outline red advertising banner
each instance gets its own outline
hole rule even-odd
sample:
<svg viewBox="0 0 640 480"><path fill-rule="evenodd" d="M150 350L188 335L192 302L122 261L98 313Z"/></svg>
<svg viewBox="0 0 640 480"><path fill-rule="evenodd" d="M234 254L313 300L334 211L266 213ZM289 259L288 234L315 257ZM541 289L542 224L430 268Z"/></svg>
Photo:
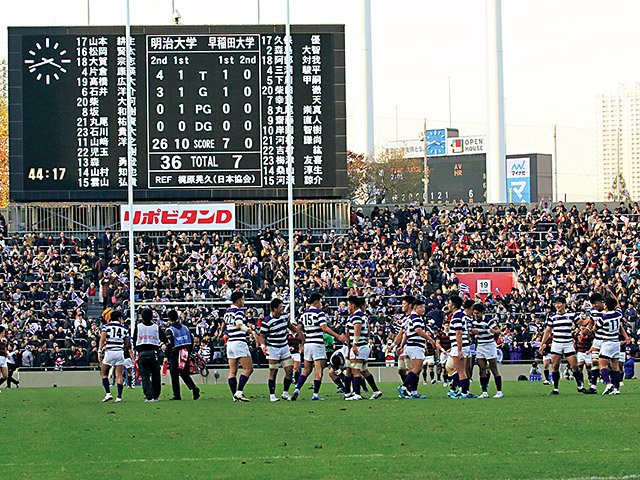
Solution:
<svg viewBox="0 0 640 480"><path fill-rule="evenodd" d="M456 276L459 280L460 293L466 293L470 298L474 298L477 293L484 299L490 292L494 297L498 295L501 296L511 291L511 289L518 286L517 277L514 272L457 272Z"/></svg>
<svg viewBox="0 0 640 480"><path fill-rule="evenodd" d="M141 205L133 204L133 229L139 231L155 231L178 230L196 231L227 230L236 230L236 218L235 203L220 203L218 204L193 204L189 205L175 204L163 204ZM121 230L127 230L129 226L129 212L128 205L121 205Z"/></svg>

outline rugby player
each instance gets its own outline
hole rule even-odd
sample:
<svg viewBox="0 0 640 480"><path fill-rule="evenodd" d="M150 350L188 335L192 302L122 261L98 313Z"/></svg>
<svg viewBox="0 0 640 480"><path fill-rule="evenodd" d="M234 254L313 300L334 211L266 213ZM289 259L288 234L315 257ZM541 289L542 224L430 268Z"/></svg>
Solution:
<svg viewBox="0 0 640 480"><path fill-rule="evenodd" d="M426 343L429 342L435 345L435 341L431 338L430 334L425 331L424 326L423 316L425 312L425 303L421 300L415 300L412 311L408 318L404 328L406 337L406 344L404 351L411 362L411 368L408 373L403 384L397 388L401 398L408 398L421 399L426 397L418 393L419 378L425 356Z"/></svg>
<svg viewBox="0 0 640 480"><path fill-rule="evenodd" d="M344 341L344 336L338 334L328 326L326 313L322 309L322 295L318 293L312 293L309 298L308 303L309 307L303 314L298 321L296 326L299 332L303 333L304 339L304 367L290 400L296 401L309 374L314 370L314 384L312 400L320 401L325 400L318 395L322 382L323 372L326 362L326 355L323 337L323 332L327 333L340 341Z"/></svg>
<svg viewBox="0 0 640 480"><path fill-rule="evenodd" d="M449 323L444 323L436 335L436 351L439 356L438 371L441 372L444 384L445 387L449 385L449 378L446 367L448 357L451 347L451 342L449 338L449 330L450 326Z"/></svg>
<svg viewBox="0 0 640 480"><path fill-rule="evenodd" d="M283 381L283 388L282 399L286 400L290 400L289 389L292 383L293 362L287 339L288 330L292 330L295 328L290 325L288 317L284 315L284 304L281 299L276 298L271 301L270 306L271 311L270 315L263 319L261 323L259 337L259 344L268 360L269 366L269 376L268 385L270 397L270 401L275 402L280 400L275 394L276 381L279 365L282 365L285 377Z"/></svg>
<svg viewBox="0 0 640 480"><path fill-rule="evenodd" d="M6 330L4 326L0 325L0 377L0 386L9 378L9 374L7 362L7 348L8 342L6 338Z"/></svg>
<svg viewBox="0 0 640 480"><path fill-rule="evenodd" d="M502 379L499 373L497 363L497 345L495 339L495 335L499 334L500 330L495 320L489 316L485 314L485 307L482 303L473 304L472 311L473 319L471 331L477 338L477 360L480 372L480 382L482 390L481 398L488 398L489 370L493 375L496 386L497 392L494 398L502 398Z"/></svg>
<svg viewBox="0 0 640 480"><path fill-rule="evenodd" d="M463 309L463 301L461 297L454 295L449 298L448 303L449 311L453 313L451 317L449 336L451 343L451 348L447 362L447 367L450 371L455 370L456 372L453 376L452 386L455 388L456 384L460 385L461 392L457 393L454 389L450 389L448 396L451 398L477 398L477 396L469 392L469 387L470 383L467 377L467 364L466 359L470 353L470 344L467 330L469 323L469 318ZM471 303L470 307L474 306L472 300Z"/></svg>
<svg viewBox="0 0 640 480"><path fill-rule="evenodd" d="M374 391L371 397L371 401L380 397L382 393L378 388L373 376L368 370L367 364L370 352L369 339L369 323L368 318L364 312L365 304L365 299L355 296L350 296L347 303L349 315L347 323L347 328L350 335L347 345L349 367L351 373L354 391L352 395L345 396L345 400L351 401L362 400L361 389L365 387L365 378Z"/></svg>
<svg viewBox="0 0 640 480"><path fill-rule="evenodd" d="M404 340L405 330L405 324L413 310L413 306L416 300L414 296L411 295L407 295L403 297L401 309L404 316L403 318L398 320L392 324L392 329L395 335L394 341L390 346L391 350L394 346L398 346L396 352L398 360L398 372L401 378L401 381L404 382L406 378L408 370L411 368L411 363L402 347Z"/></svg>
<svg viewBox="0 0 640 480"><path fill-rule="evenodd" d="M102 383L106 393L103 402L107 402L113 399L110 389L108 376L111 368L115 369L117 392L116 402L122 402L123 380L123 373L125 361L124 354L126 350L133 358L128 330L122 323L122 314L108 307L103 313L102 317L106 323L103 327L100 338L98 354L101 365L101 371Z"/></svg>
<svg viewBox="0 0 640 480"><path fill-rule="evenodd" d="M619 361L620 351L619 335L623 336L624 340L627 344L631 341L624 327L623 315L621 310L617 308L618 303L616 299L612 297L608 297L604 300L605 306L605 312L596 324L596 331L601 334L602 342L600 346L599 357L599 365L600 371L605 387L603 395L616 395L620 393L619 390L622 374Z"/></svg>
<svg viewBox="0 0 640 480"><path fill-rule="evenodd" d="M581 325L584 321L579 319L575 313L571 312L567 312L567 302L565 297L561 296L557 296L553 301L556 311L548 318L546 327L544 331L540 349L541 354L543 351L543 347L551 334L553 334L553 340L551 348L552 360L552 371L553 389L549 395L559 395L560 366L561 358L565 357L572 371L579 392L584 393L583 376L577 366L577 356L573 343L572 332L575 324Z"/></svg>
<svg viewBox="0 0 640 480"><path fill-rule="evenodd" d="M594 339L590 350L592 359L592 367L590 379L590 389L588 393L597 393L597 383L600 376L599 363L599 357L600 347L603 339L601 333L595 330L595 326L605 313L604 306L604 297L600 292L595 292L590 295L589 300L591 304L591 308L587 311L591 324L594 329ZM609 295L615 298L611 293L609 290Z"/></svg>
<svg viewBox="0 0 640 480"><path fill-rule="evenodd" d="M427 342L425 352L425 358L423 362L422 376L423 378L423 385L427 385L427 372L428 372L431 385L436 383L435 374L436 354L437 352L436 345L429 342ZM429 333L432 338L435 338L436 335L433 330L429 325L425 325L425 331Z"/></svg>
<svg viewBox="0 0 640 480"><path fill-rule="evenodd" d="M227 337L227 345L226 345L229 368L229 372L228 383L233 396L233 401L244 402L249 402L250 400L244 396L243 390L253 371L253 366L251 357L248 346L247 335L251 335L256 336L253 330L249 327L245 325L244 294L242 291L234 291L231 295L231 299L232 305L228 308L223 317L223 329L225 329ZM239 364L243 369L238 381L236 378Z"/></svg>
<svg viewBox="0 0 640 480"><path fill-rule="evenodd" d="M593 394L597 393L595 383L592 379L593 374L592 365L592 355L591 351L595 337L593 329L590 325L583 325L575 332L575 341L577 352L578 368L582 374L585 364L587 369L587 378L589 379L590 387L583 392L586 394Z"/></svg>

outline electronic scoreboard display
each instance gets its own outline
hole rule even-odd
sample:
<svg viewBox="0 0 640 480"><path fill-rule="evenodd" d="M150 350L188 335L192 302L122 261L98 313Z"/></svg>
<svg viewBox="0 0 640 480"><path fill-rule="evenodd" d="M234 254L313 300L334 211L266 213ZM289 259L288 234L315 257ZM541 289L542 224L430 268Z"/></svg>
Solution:
<svg viewBox="0 0 640 480"><path fill-rule="evenodd" d="M292 26L291 64L287 66L284 26L257 26L170 26L132 27L132 154L136 200L261 199L286 198L287 185L286 74L291 75L293 106L294 195L299 198L341 198L347 194L344 26L328 25ZM9 29L10 198L14 201L117 201L127 198L127 106L126 102L127 52L123 27L14 27Z"/></svg>
<svg viewBox="0 0 640 480"><path fill-rule="evenodd" d="M427 203L447 203L461 200L468 203L481 203L486 202L486 159L485 154L476 154L472 155L461 155L432 157L428 157L429 178Z"/></svg>

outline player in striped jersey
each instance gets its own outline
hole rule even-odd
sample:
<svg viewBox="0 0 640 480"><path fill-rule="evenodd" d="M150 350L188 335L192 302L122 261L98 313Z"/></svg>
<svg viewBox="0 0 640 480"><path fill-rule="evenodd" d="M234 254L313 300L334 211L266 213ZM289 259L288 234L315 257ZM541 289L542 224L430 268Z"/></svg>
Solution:
<svg viewBox="0 0 640 480"><path fill-rule="evenodd" d="M602 340L599 355L599 367L603 381L606 386L603 395L615 395L619 394L620 383L622 376L619 359L620 350L619 335L622 334L626 343L630 343L630 339L624 328L624 324L622 311L617 308L618 302L614 297L609 297L604 300L605 306L605 312L596 324L596 332L600 333Z"/></svg>
<svg viewBox="0 0 640 480"><path fill-rule="evenodd" d="M287 337L288 331L293 329L289 322L288 317L284 315L284 303L280 298L274 298L270 304L271 314L263 319L260 327L259 342L269 364L269 376L268 385L270 396L270 401L275 402L280 400L275 394L276 380L279 366L281 363L284 370L285 376L283 383L284 388L281 399L290 400L289 389L292 383L293 363Z"/></svg>
<svg viewBox="0 0 640 480"><path fill-rule="evenodd" d="M343 342L345 338L334 331L328 326L326 313L322 309L322 295L318 293L312 293L308 301L309 307L303 314L298 321L296 326L299 332L303 333L304 337L304 365L303 372L300 376L293 394L290 400L295 401L298 397L301 389L310 373L314 370L314 392L312 400L325 400L319 394L320 387L322 382L323 372L326 362L326 354L323 336L324 332Z"/></svg>
<svg viewBox="0 0 640 480"><path fill-rule="evenodd" d="M402 347L405 331L404 326L413 309L414 304L416 300L414 296L410 295L405 295L402 300L401 309L404 317L392 324L392 330L395 336L393 342L389 348L391 349L397 345L398 347L396 353L398 357L398 372L403 383L406 379L407 373L411 368L411 363Z"/></svg>
<svg viewBox="0 0 640 480"><path fill-rule="evenodd" d="M500 330L495 320L489 316L485 314L485 307L481 302L473 305L472 310L473 318L471 332L477 337L477 360L480 372L480 382L482 390L481 398L488 398L489 371L493 374L496 385L497 392L494 398L502 398L502 379L499 373L497 363L497 347L495 339L495 335L499 334Z"/></svg>
<svg viewBox="0 0 640 480"><path fill-rule="evenodd" d="M553 340L551 348L552 360L552 371L553 389L549 394L554 395L559 395L560 363L563 356L565 357L572 371L577 384L578 391L582 393L585 391L583 384L583 376L577 365L577 357L573 341L572 333L575 324L582 325L584 321L578 318L576 313L571 312L567 312L567 302L565 297L561 296L557 296L554 300L555 313L549 316L544 334L541 342L540 353L543 353L543 346L551 334L553 334Z"/></svg>
<svg viewBox="0 0 640 480"><path fill-rule="evenodd" d="M418 393L419 377L425 356L426 343L429 342L435 345L435 341L431 337L425 330L423 317L425 313L425 303L421 300L415 300L412 311L407 319L404 329L404 335L406 339L406 345L404 350L411 363L411 368L407 375L403 384L397 388L401 398L408 398L421 399L426 397Z"/></svg>
<svg viewBox="0 0 640 480"><path fill-rule="evenodd" d="M126 350L132 359L133 356L128 331L122 323L122 314L108 307L103 313L102 317L106 323L103 327L99 343L99 360L101 363L101 369L102 383L106 393L103 402L107 402L113 399L110 389L108 376L111 368L115 368L116 381L117 387L117 395L116 402L122 402L123 380L123 374L125 359L124 354Z"/></svg>
<svg viewBox="0 0 640 480"><path fill-rule="evenodd" d="M365 299L355 296L348 297L348 309L349 315L346 327L348 331L347 337L348 365L351 372L354 393L351 395L345 395L345 400L351 401L358 400L362 400L361 389L365 387L365 378L374 391L370 399L374 400L382 396L382 392L378 388L373 376L368 370L367 364L370 352L369 339L369 321L364 311L365 307Z"/></svg>
<svg viewBox="0 0 640 480"><path fill-rule="evenodd" d="M470 343L467 329L470 319L462 308L463 304L462 298L456 295L449 297L448 304L449 311L454 313L451 316L449 336L451 341L451 349L447 363L447 367L450 372L455 371L448 396L451 398L477 398L477 395L469 393L469 387L470 383L467 377L467 368L466 359L470 354ZM461 389L459 394L455 390L458 383Z"/></svg>
<svg viewBox="0 0 640 480"><path fill-rule="evenodd" d="M229 372L228 383L233 396L233 401L247 402L250 400L244 396L243 390L253 371L253 366L251 357L248 346L247 335L255 335L254 331L249 327L245 325L244 294L242 291L234 291L231 295L231 299L232 305L228 308L223 317L224 327L227 338L227 345L226 345L229 368ZM236 379L239 364L243 368L239 380Z"/></svg>

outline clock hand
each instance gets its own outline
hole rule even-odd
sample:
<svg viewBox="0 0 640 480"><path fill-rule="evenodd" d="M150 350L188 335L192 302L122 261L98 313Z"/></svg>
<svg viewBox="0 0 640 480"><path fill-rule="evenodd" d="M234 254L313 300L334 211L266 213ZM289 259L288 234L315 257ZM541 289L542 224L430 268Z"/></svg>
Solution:
<svg viewBox="0 0 640 480"><path fill-rule="evenodd" d="M48 62L49 63L53 66L59 68L62 72L66 72L66 70L58 64L54 62L53 62L53 59L51 59L52 61Z"/></svg>
<svg viewBox="0 0 640 480"><path fill-rule="evenodd" d="M42 57L42 61L33 65L29 67L30 71L32 71L36 69L38 67L43 65L52 63L53 62L53 58L50 58L48 59L44 57Z"/></svg>

